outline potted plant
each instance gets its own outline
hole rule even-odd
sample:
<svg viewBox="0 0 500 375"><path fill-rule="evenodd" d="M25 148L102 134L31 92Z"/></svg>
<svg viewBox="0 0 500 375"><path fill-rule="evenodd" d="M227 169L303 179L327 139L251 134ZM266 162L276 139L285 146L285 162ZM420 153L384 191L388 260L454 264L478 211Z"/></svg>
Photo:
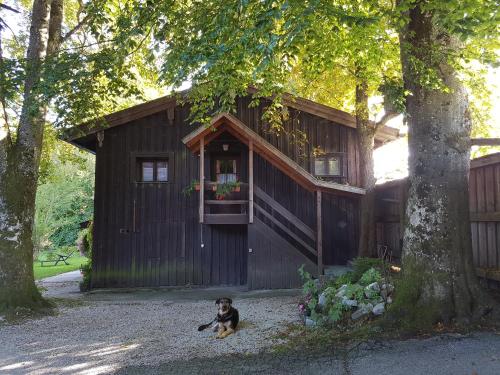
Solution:
<svg viewBox="0 0 500 375"><path fill-rule="evenodd" d="M217 184L215 192L216 198L218 200L222 200L226 197L225 196L232 192L239 192L240 190L240 183L239 181L235 181L233 182L229 182L218 184Z"/></svg>
<svg viewBox="0 0 500 375"><path fill-rule="evenodd" d="M183 194L187 196L191 195L194 191L199 191L200 189L200 183L198 180L194 179L193 179L189 185L185 187L182 191Z"/></svg>

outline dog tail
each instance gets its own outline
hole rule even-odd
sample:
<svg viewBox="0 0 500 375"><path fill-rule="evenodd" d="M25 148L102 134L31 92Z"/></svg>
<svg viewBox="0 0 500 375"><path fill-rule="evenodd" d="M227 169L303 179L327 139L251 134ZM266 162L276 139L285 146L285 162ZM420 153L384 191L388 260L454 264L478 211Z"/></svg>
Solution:
<svg viewBox="0 0 500 375"><path fill-rule="evenodd" d="M213 322L210 322L210 323L202 325L201 324L198 328L198 331L202 331L211 326Z"/></svg>

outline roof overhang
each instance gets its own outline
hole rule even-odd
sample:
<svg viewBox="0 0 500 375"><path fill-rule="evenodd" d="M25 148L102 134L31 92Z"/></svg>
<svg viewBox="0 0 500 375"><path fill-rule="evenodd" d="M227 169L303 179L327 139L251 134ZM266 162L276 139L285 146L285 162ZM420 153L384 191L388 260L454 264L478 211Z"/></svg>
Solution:
<svg viewBox="0 0 500 375"><path fill-rule="evenodd" d="M100 131L113 127L122 125L127 123L156 113L174 108L184 100L190 90L186 90L181 92L146 102L90 121L65 130L61 137L64 140L85 149L91 150L95 150L95 134ZM318 116L344 126L352 128L356 128L356 118L348 113L331 107L289 94L285 94L283 98L283 104L291 108ZM395 140L399 138L399 130L388 126L379 127L375 137L377 147L387 142ZM253 88L248 88L248 94L254 94L258 91Z"/></svg>
<svg viewBox="0 0 500 375"><path fill-rule="evenodd" d="M219 135L226 131L231 134L243 143L247 145L252 144L255 151L262 157L309 191L323 191L345 195L365 195L365 190L357 187L320 180L315 177L248 127L240 120L234 116L228 113L221 113L212 119L209 126L200 127L189 134L182 139L183 143L193 152L198 152L200 148L200 142L202 138L205 144L209 143Z"/></svg>

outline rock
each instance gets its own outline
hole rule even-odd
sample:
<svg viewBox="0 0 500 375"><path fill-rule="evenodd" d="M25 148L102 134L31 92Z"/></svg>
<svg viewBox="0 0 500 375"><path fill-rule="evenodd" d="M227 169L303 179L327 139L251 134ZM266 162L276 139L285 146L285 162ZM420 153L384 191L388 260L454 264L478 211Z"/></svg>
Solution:
<svg viewBox="0 0 500 375"><path fill-rule="evenodd" d="M344 296L341 301L342 305L353 307L357 307L358 306L358 302L357 301L352 299L348 299L348 298Z"/></svg>
<svg viewBox="0 0 500 375"><path fill-rule="evenodd" d="M335 295L336 297L340 298L344 296L347 288L348 286L345 284L340 287Z"/></svg>
<svg viewBox="0 0 500 375"><path fill-rule="evenodd" d="M356 320L368 314L372 311L373 307L374 306L370 303L366 303L368 304L360 304L357 310L351 315L351 319Z"/></svg>
<svg viewBox="0 0 500 375"><path fill-rule="evenodd" d="M389 294L387 289L382 288L381 292L380 293L381 297L385 300L387 300L388 296L388 294Z"/></svg>
<svg viewBox="0 0 500 375"><path fill-rule="evenodd" d="M327 293L323 292L319 295L318 301L318 305L321 307L324 307L326 303L326 294Z"/></svg>
<svg viewBox="0 0 500 375"><path fill-rule="evenodd" d="M394 290L394 286L391 284L384 283L383 285L382 283L382 288L380 289L385 290L386 290L388 295L392 293Z"/></svg>
<svg viewBox="0 0 500 375"><path fill-rule="evenodd" d="M375 291L370 289L368 289L364 291L364 294L367 299L371 299L375 298L379 296L378 292Z"/></svg>
<svg viewBox="0 0 500 375"><path fill-rule="evenodd" d="M312 327L316 326L316 322L310 318L308 317L306 317L305 322L305 326L308 327Z"/></svg>
<svg viewBox="0 0 500 375"><path fill-rule="evenodd" d="M373 307L372 311L374 315L382 315L384 313L385 309L385 304L386 303L382 302Z"/></svg>
<svg viewBox="0 0 500 375"><path fill-rule="evenodd" d="M367 286L366 286L365 290L371 290L376 292L380 292L380 286L378 282L373 282L375 283L372 283Z"/></svg>

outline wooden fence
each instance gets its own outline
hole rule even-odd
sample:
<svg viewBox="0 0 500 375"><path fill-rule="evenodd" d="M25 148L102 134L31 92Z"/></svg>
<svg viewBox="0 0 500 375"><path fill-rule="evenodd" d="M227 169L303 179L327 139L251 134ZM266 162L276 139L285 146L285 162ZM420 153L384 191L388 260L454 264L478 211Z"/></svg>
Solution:
<svg viewBox="0 0 500 375"><path fill-rule="evenodd" d="M472 235L473 258L479 276L499 282L500 278L500 152L472 160L471 164L469 189L471 229ZM407 194L407 178L388 182L377 186L377 200L376 204L377 224L377 242L379 249L384 250L396 260L400 260L403 234L401 220L404 216L405 205Z"/></svg>

